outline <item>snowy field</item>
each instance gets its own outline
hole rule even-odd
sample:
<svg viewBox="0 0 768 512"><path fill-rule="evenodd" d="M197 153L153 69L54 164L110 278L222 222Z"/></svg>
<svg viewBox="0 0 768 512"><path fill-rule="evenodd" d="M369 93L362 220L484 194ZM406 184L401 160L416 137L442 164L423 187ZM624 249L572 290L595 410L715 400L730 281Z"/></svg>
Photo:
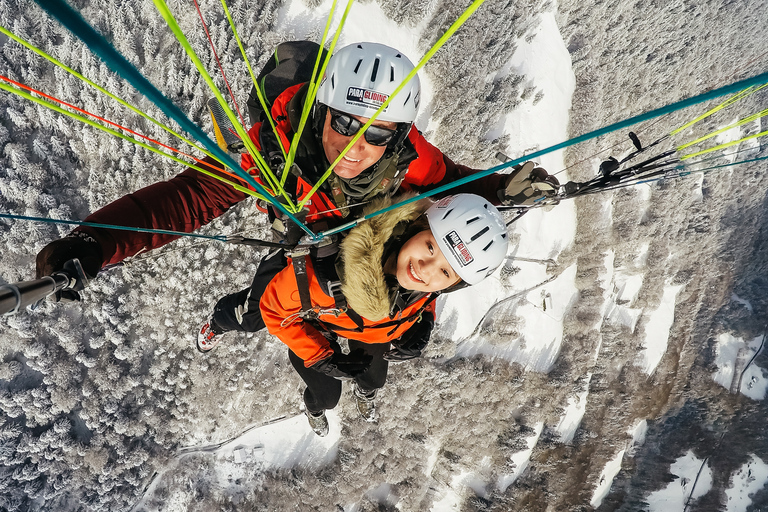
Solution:
<svg viewBox="0 0 768 512"><path fill-rule="evenodd" d="M339 407L329 413L330 435L321 439L311 432L299 406L302 387L280 342L264 333L236 336L204 358L193 349L195 328L218 297L248 284L261 254L210 242L182 240L100 275L75 304L50 304L0 321L0 510L131 511L242 510L444 511L491 510L749 511L768 507L768 455L763 431L768 374L763 349L765 310L762 250L764 168L736 166L722 174L648 185L531 211L509 227L513 244L503 267L480 285L441 297L433 340L420 360L394 365L378 402L381 420L369 425L359 420L346 390ZM496 150L516 158L605 124L722 84L736 74L725 65L738 60L717 36L749 29L756 12L768 12L760 2L724 6L705 0L685 4L696 16L684 17L678 5L576 2L488 2L421 73L422 109L415 125L453 160L480 168L494 167ZM0 212L76 219L129 192L178 173L179 166L4 93L0 121ZM206 89L149 1L123 6L82 0L72 2L155 82L207 130ZM455 2L389 0L353 3L338 45L364 40L394 45L416 62L466 6ZM271 1L230 5L254 62L262 63L278 41L321 37L331 0ZM1 72L166 141L167 136L1 36ZM0 23L150 111L155 109L113 76L77 42L33 6L27 12L15 0L0 0ZM0 283L31 279L36 251L71 228L1 221ZM538 162L564 182L593 177L609 146L618 158L632 150L624 132L588 147L545 154ZM235 90L243 97L251 84L218 4L201 4ZM248 203L215 220L202 233L267 235L264 218ZM195 11L182 1L169 4L211 72L215 69ZM758 41L740 50L754 65L738 76L766 71L768 44ZM721 144L767 128L759 119L715 138ZM680 118L637 128L644 142L679 125ZM711 131L740 118L739 110L712 121ZM766 147L754 139L739 149L761 156ZM705 33L715 15L723 25ZM677 76L691 76L677 92ZM743 195L745 180L756 194Z"/></svg>

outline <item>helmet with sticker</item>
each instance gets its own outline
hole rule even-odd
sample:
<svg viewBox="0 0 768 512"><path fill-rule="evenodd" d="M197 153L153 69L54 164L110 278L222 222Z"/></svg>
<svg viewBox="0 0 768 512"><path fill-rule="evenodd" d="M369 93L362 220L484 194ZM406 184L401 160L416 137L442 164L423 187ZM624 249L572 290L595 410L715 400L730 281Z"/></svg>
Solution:
<svg viewBox="0 0 768 512"><path fill-rule="evenodd" d="M462 280L471 285L477 284L497 269L506 256L508 248L508 235L504 220L497 208L484 198L471 194L460 194L446 197L432 205L426 213L432 233L445 257Z"/></svg>

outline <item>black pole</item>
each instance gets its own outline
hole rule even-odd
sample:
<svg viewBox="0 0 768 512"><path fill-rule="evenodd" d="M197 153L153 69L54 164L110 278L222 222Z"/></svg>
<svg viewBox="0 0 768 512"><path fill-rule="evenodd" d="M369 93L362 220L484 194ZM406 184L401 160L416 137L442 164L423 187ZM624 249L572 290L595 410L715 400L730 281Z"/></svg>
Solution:
<svg viewBox="0 0 768 512"><path fill-rule="evenodd" d="M70 279L65 273L56 273L51 276L46 276L40 279L12 284L8 284L0 286L0 314L13 314L34 303L45 298L49 295L66 287L70 284Z"/></svg>
<svg viewBox="0 0 768 512"><path fill-rule="evenodd" d="M8 315L17 313L28 306L44 299L50 295L66 289L77 291L82 290L86 285L88 280L78 259L73 259L64 263L62 270L36 280L0 285L0 315Z"/></svg>

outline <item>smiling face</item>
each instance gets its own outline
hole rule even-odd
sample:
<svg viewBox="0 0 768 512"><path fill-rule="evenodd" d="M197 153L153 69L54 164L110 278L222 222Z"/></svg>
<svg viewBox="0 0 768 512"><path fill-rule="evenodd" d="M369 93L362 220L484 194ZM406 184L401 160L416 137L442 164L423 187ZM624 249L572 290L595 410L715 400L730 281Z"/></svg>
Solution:
<svg viewBox="0 0 768 512"><path fill-rule="evenodd" d="M384 154L387 146L374 146L366 142L364 137L360 137L335 167L333 172L340 177L348 179L355 177L380 160ZM348 144L352 137L339 134L331 126L331 113L327 111L323 129L322 142L326 157L331 164L335 161ZM397 128L397 124L392 122L374 121L373 125L393 130ZM364 124L370 119L360 116L351 116Z"/></svg>
<svg viewBox="0 0 768 512"><path fill-rule="evenodd" d="M399 284L405 289L426 292L433 292L445 289L457 283L460 279L453 269L444 255L439 248L431 230L426 230L420 232L408 240L401 249L397 257L396 276Z"/></svg>

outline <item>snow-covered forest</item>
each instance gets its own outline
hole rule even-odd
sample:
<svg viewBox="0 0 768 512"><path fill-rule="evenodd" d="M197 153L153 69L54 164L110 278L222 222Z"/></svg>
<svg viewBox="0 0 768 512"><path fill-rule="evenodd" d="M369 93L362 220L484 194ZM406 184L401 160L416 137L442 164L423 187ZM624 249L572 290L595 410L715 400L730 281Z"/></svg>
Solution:
<svg viewBox="0 0 768 512"><path fill-rule="evenodd" d="M765 164L737 162L766 156L765 139L755 138L708 156L712 171L588 196L530 212L509 227L514 244L503 267L481 285L440 299L437 327L423 358L394 365L377 401L380 419L372 424L360 420L346 385L327 438L315 437L299 409L303 384L289 364L285 345L266 333L234 335L207 356L194 350L195 331L219 297L248 285L264 251L207 240L182 239L101 273L74 303L52 303L0 319L0 510L123 511L249 510L440 511L751 511L768 510L768 445L765 434L768 355L760 350L766 330L768 248ZM484 169L498 164L497 151L515 158L640 113L768 71L768 4L763 0L579 0L487 0L421 71L423 98L417 127L454 161ZM117 198L182 171L181 165L7 92L0 92L0 213L77 220ZM211 133L206 101L212 94L151 1L71 0L71 5L195 122ZM396 46L416 63L469 5L467 0L365 0L353 5L339 44L370 40ZM187 152L193 151L161 129L4 35L0 35L0 74ZM0 0L0 25L162 122L174 125L32 1ZM331 0L232 0L228 6L255 70L266 62L278 42L297 39L320 40ZM36 252L72 227L0 218L0 284L33 279ZM608 156L623 157L634 149L625 129L538 159L561 182L590 179ZM241 109L252 82L219 2L197 0ZM672 148L768 108L768 93L760 91L661 143L658 151ZM211 235L243 233L260 239L269 236L265 218L249 199L199 231ZM226 90L193 2L174 0L167 4L219 87ZM651 143L722 102L722 98L631 127L645 144ZM710 147L767 130L768 122L758 118L695 147Z"/></svg>

